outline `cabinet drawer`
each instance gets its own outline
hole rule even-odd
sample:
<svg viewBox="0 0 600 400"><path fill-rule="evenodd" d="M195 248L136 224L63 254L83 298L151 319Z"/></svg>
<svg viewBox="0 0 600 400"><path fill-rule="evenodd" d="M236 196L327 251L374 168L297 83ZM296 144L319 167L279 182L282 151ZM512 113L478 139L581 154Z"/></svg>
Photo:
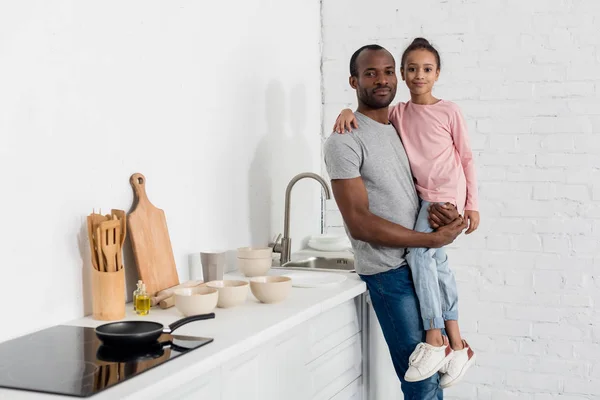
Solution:
<svg viewBox="0 0 600 400"><path fill-rule="evenodd" d="M308 322L308 332L309 350L306 356L306 363L312 362L344 341L360 332L360 321L357 307L354 299L351 299L316 317Z"/></svg>
<svg viewBox="0 0 600 400"><path fill-rule="evenodd" d="M201 398L220 398L221 389L220 370L218 369L204 374L195 379L192 380L181 385L175 390L171 390L158 396L156 399L165 399L169 398L181 400L189 400Z"/></svg>
<svg viewBox="0 0 600 400"><path fill-rule="evenodd" d="M307 365L310 379L313 399L324 400L328 400L339 392L361 375L362 358L361 349L361 335L359 333L345 341Z"/></svg>
<svg viewBox="0 0 600 400"><path fill-rule="evenodd" d="M361 400L362 376L352 382L341 391L329 400ZM363 400L367 399L362 399Z"/></svg>
<svg viewBox="0 0 600 400"><path fill-rule="evenodd" d="M260 400L264 398L263 393L265 389L264 382L270 371L266 370L264 361L261 353L259 349L255 349L226 363L222 368L222 377L221 400L235 400L239 399L256 400Z"/></svg>

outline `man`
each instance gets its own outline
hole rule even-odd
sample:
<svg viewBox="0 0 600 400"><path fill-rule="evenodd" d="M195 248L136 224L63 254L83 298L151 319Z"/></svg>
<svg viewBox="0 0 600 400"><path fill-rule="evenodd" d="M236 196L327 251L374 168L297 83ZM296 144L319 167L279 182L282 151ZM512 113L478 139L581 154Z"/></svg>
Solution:
<svg viewBox="0 0 600 400"><path fill-rule="evenodd" d="M356 270L367 285L373 306L385 337L406 400L443 399L437 374L426 380L409 383L403 379L409 364L409 358L416 345L424 340L425 335L410 270L405 261L406 248L413 247L437 248L451 243L466 228L466 224L451 205L436 206L430 210L431 225L440 227L432 233L421 233L412 230L416 220L419 204L407 157L398 134L388 120L388 107L395 96L397 84L395 60L388 51L378 45L368 45L356 51L350 61L350 84L357 92L358 107L355 113L359 127L350 133L331 135L325 143L325 161L335 199L340 210L354 250Z"/></svg>

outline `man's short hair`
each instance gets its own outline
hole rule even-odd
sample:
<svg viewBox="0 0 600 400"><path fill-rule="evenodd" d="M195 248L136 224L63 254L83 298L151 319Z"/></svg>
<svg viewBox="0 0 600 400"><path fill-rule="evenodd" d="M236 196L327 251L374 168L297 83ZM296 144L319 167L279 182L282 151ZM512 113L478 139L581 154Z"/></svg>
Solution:
<svg viewBox="0 0 600 400"><path fill-rule="evenodd" d="M356 61L358 57L363 50L386 50L382 46L374 44L369 44L371 45L366 45L362 47L355 51L350 60L350 75L356 77L358 76L358 69Z"/></svg>

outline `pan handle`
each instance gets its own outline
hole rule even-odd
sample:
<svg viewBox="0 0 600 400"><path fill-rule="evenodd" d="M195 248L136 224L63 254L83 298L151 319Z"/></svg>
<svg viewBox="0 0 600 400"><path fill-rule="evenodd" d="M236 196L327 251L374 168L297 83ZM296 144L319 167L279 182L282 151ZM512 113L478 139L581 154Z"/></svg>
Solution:
<svg viewBox="0 0 600 400"><path fill-rule="evenodd" d="M182 326L188 323L196 321L215 318L215 313L209 313L207 314L203 314L195 315L183 318L176 321L169 325L163 332L168 334Z"/></svg>

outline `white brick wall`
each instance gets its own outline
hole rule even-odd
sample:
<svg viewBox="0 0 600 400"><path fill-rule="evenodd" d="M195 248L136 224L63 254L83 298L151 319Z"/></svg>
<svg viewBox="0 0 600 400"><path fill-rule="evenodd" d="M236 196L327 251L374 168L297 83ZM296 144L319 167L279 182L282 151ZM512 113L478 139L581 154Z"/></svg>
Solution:
<svg viewBox="0 0 600 400"><path fill-rule="evenodd" d="M326 138L341 107L356 107L355 94L347 84L349 59L353 51L364 44L377 43L391 50L398 60L402 51L416 35L429 38L441 53L443 69L434 94L459 103L467 118L478 167L482 223L477 234L459 239L449 252L462 298L460 306L463 332L480 354L477 364L460 386L447 391L447 398L474 399L578 400L600 398L600 312L596 307L600 299L600 0L503 0L473 1L422 0L418 2L337 0L323 0L323 29L324 134ZM342 231L340 213L331 202L326 216L329 231ZM409 98L407 90L400 81L397 100Z"/></svg>

